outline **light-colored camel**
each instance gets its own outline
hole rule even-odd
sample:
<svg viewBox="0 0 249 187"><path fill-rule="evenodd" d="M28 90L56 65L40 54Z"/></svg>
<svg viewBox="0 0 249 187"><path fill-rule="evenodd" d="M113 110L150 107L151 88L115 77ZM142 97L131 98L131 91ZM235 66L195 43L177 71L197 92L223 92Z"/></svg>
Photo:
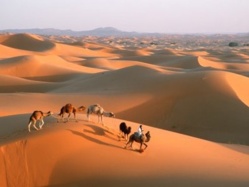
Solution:
<svg viewBox="0 0 249 187"><path fill-rule="evenodd" d="M110 117L115 117L114 113L112 112L108 112L103 109L103 107L102 107L98 104L92 104L94 105L90 105L87 110L87 118L89 122L90 118L90 114L96 114L98 117L98 124L100 119L101 119L101 123L103 124L103 116Z"/></svg>
<svg viewBox="0 0 249 187"><path fill-rule="evenodd" d="M77 122L76 117L76 112L83 111L85 110L85 107L83 106L79 106L81 107L75 108L72 104L68 103L70 104L67 104L61 108L60 113L57 115L61 116L62 121L64 121L64 114L67 113L68 113L67 121L69 121L69 118L73 112L74 115L74 118ZM59 119L57 119L57 122L59 122Z"/></svg>
<svg viewBox="0 0 249 187"><path fill-rule="evenodd" d="M43 124L44 126L44 122L43 118L49 116L53 114L51 111L47 112L48 113L41 112L43 111L34 111L30 117L29 123L28 126L28 131L31 132L30 128L32 124L33 126L36 130L43 129L42 128ZM39 121L40 121L39 125L39 129L36 126L36 122Z"/></svg>
<svg viewBox="0 0 249 187"><path fill-rule="evenodd" d="M132 145L134 141L140 143L140 151L143 151L142 146L143 145L145 145L144 151L148 146L145 142L149 142L151 137L150 135L150 131L149 131L144 135L143 135L140 137L138 137L137 132L136 132L130 136L128 141L125 147L126 148L129 143L131 148L132 148Z"/></svg>

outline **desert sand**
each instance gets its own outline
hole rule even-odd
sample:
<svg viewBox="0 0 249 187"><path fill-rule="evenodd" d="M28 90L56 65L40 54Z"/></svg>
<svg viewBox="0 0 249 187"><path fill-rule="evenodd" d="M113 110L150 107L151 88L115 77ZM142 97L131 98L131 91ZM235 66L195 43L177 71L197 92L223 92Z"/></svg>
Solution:
<svg viewBox="0 0 249 187"><path fill-rule="evenodd" d="M0 146L0 186L16 187L53 186L139 186L206 187L213 186L240 187L249 186L249 77L249 57L248 46L232 48L223 44L228 42L221 39L219 44L204 38L202 46L194 37L187 40L170 38L105 38L91 37L72 39L68 36L63 37L43 36L28 34L1 34L0 39ZM86 111L76 113L77 122L71 117L68 122L57 122L60 108L70 102L76 107L83 105L87 107L92 104L100 104L106 111L115 112L115 118L103 117L103 124L97 122L97 116L91 115L90 121L87 120ZM119 125L122 121L132 128L133 134L141 123L145 132L150 131L151 137L147 149L140 153L138 143L134 143L132 148L125 148L126 140L120 136ZM41 130L28 132L29 117L34 110L52 111L54 115L44 118L45 124Z"/></svg>

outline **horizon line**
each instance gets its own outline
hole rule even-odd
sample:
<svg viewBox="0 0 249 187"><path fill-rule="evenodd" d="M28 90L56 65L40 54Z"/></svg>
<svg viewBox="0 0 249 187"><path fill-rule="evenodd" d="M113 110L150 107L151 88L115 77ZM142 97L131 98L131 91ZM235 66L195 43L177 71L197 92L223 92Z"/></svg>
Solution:
<svg viewBox="0 0 249 187"><path fill-rule="evenodd" d="M249 34L249 31L245 32L240 31L234 32L156 32L158 31L153 32L137 31L131 31L121 30L115 27L109 26L105 26L107 27L97 27L92 29L82 30L64 29L48 27L40 28L35 27L31 28L24 28L0 29L0 32L5 31L5 32L9 31L18 30L50 30L48 29L55 30L64 31L79 32L83 32L92 31L100 29L112 29L118 32L134 33L141 34L170 34L183 35L187 35L204 34L208 35L221 34Z"/></svg>

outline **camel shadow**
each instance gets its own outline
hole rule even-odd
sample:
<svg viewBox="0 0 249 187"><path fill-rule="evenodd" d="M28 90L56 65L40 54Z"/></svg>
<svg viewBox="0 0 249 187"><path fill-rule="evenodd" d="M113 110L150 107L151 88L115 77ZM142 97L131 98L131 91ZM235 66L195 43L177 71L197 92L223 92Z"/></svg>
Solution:
<svg viewBox="0 0 249 187"><path fill-rule="evenodd" d="M87 135L86 133L81 132L69 129L66 129L71 132L75 135L79 136L92 142L103 145L116 148L122 149L123 148L116 145L104 142L104 141L97 139ZM96 134L92 132L90 132L93 134Z"/></svg>
<svg viewBox="0 0 249 187"><path fill-rule="evenodd" d="M106 130L104 130L104 129L97 126L91 125L86 125L86 126L91 128L93 131L85 129L84 128L84 132L85 132L97 135L102 136L106 135Z"/></svg>
<svg viewBox="0 0 249 187"><path fill-rule="evenodd" d="M84 129L84 132L90 133L96 135L100 136L104 136L108 137L108 138L113 140L117 140L117 139L112 137L112 136L116 136L115 134L107 129L105 129L101 127L94 125L84 125L88 127L89 127L94 131Z"/></svg>

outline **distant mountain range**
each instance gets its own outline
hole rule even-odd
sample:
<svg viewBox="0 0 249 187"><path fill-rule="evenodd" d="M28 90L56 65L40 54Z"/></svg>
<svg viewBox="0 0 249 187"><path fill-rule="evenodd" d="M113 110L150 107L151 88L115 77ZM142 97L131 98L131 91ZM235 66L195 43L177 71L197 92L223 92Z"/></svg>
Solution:
<svg viewBox="0 0 249 187"><path fill-rule="evenodd" d="M102 28L98 28L91 30L83 31L63 30L51 28L40 29L36 28L32 29L14 29L0 30L0 33L28 33L42 35L60 35L79 36L97 36L101 37L108 36L128 36L126 37L132 36L136 36L155 35L162 35L159 33L146 33L132 32L122 31L112 27L100 27Z"/></svg>

